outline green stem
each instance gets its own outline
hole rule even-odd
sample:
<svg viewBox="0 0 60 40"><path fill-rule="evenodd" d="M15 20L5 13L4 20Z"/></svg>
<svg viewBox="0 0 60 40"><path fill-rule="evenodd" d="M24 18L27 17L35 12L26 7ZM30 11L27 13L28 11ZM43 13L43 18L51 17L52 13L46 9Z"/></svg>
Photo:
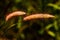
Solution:
<svg viewBox="0 0 60 40"><path fill-rule="evenodd" d="M21 33L20 30L20 29L22 25L22 17L19 17L17 25L18 31L17 35L16 36L17 40L19 38Z"/></svg>
<svg viewBox="0 0 60 40"><path fill-rule="evenodd" d="M19 30L22 24L22 17L19 17L17 25L17 27Z"/></svg>

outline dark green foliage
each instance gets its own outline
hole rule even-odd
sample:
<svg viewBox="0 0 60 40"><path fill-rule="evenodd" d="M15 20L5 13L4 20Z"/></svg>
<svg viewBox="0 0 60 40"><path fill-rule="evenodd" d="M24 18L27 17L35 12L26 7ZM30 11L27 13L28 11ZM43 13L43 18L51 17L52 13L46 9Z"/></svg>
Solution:
<svg viewBox="0 0 60 40"><path fill-rule="evenodd" d="M59 7L60 3L60 0L2 0L4 1L0 0L0 37L2 38L6 38L11 40L15 39L18 40L60 40L59 36L60 38L60 5ZM53 15L57 17L54 19L55 18L49 19L40 19L28 21L23 21L23 18L28 15L34 14L35 13L43 13L41 14L46 13L48 13ZM27 14L23 16L14 17L14 18L8 21L5 21L5 19L6 15L10 13L11 12L15 11L18 10L26 12Z"/></svg>

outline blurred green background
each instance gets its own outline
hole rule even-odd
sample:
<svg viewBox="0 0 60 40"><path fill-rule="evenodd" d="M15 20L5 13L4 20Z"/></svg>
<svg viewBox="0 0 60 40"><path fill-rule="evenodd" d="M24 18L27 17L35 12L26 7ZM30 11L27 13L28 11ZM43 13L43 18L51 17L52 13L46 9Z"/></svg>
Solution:
<svg viewBox="0 0 60 40"><path fill-rule="evenodd" d="M4 40L2 39L8 40L6 39L15 40L60 40L60 0L0 0L0 39L1 39ZM6 15L10 13L11 12L17 11L15 10L18 10L23 11L27 13L27 14L24 16L29 15L36 13L43 13L41 14L46 13L51 14L57 17L55 18L57 19L52 18L54 19L47 19L41 20L43 19L39 20L40 19L36 20L26 21L21 20L25 17L23 16L14 17L13 19L12 19L8 21L5 20Z"/></svg>

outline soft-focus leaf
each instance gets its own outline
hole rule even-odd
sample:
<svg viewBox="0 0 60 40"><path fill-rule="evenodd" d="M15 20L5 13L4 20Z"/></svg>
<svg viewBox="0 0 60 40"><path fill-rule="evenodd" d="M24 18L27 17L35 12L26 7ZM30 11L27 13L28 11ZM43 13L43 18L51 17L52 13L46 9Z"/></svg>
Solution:
<svg viewBox="0 0 60 40"><path fill-rule="evenodd" d="M17 3L18 3L22 1L23 0L14 0L16 4Z"/></svg>
<svg viewBox="0 0 60 40"><path fill-rule="evenodd" d="M60 6L55 4L50 4L52 3L48 4L48 6L50 6L54 8L55 9L59 9L60 11Z"/></svg>
<svg viewBox="0 0 60 40"><path fill-rule="evenodd" d="M48 30L54 25L52 24L50 24L46 26L45 29Z"/></svg>
<svg viewBox="0 0 60 40"><path fill-rule="evenodd" d="M16 25L17 24L13 24L6 29L9 29Z"/></svg>
<svg viewBox="0 0 60 40"><path fill-rule="evenodd" d="M20 35L23 40L25 37L25 36L22 32Z"/></svg>
<svg viewBox="0 0 60 40"><path fill-rule="evenodd" d="M40 30L37 32L41 35L43 35L44 31L43 29L41 30Z"/></svg>
<svg viewBox="0 0 60 40"><path fill-rule="evenodd" d="M57 21L54 21L54 26L55 30L56 30L60 29L58 27Z"/></svg>
<svg viewBox="0 0 60 40"><path fill-rule="evenodd" d="M50 36L55 37L56 36L54 32L50 31L47 31L47 32Z"/></svg>

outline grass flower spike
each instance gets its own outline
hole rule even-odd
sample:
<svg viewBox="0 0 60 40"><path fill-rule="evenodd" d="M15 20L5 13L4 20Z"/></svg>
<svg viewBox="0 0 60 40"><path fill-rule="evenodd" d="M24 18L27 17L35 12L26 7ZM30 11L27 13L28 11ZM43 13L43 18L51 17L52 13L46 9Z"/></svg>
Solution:
<svg viewBox="0 0 60 40"><path fill-rule="evenodd" d="M38 19L45 18L43 19L50 18L54 18L55 16L48 14L34 14L29 16L28 16L23 19L25 21L31 20L34 19Z"/></svg>
<svg viewBox="0 0 60 40"><path fill-rule="evenodd" d="M16 11L14 12L13 12L6 16L6 21L7 21L11 18L15 16L19 16L24 15L27 13L20 11Z"/></svg>

